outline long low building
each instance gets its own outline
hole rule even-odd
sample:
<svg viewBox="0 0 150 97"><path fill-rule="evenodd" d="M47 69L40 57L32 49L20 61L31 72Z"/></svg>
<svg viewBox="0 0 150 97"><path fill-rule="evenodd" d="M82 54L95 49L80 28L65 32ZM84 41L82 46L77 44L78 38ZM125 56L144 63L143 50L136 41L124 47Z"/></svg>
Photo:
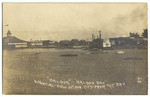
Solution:
<svg viewBox="0 0 150 97"><path fill-rule="evenodd" d="M139 37L140 38L128 37L120 37L116 38L111 38L109 39L112 46L112 47L117 49L118 48L147 48L147 44L148 42L147 38Z"/></svg>
<svg viewBox="0 0 150 97"><path fill-rule="evenodd" d="M11 48L26 48L27 47L27 43L8 43L8 47Z"/></svg>

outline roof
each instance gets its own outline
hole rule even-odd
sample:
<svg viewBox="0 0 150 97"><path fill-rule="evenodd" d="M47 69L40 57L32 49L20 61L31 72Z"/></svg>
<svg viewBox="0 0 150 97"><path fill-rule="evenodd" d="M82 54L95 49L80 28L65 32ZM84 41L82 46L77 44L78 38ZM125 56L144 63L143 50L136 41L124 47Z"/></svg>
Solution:
<svg viewBox="0 0 150 97"><path fill-rule="evenodd" d="M8 43L21 43L26 42L26 41L19 39L14 36L8 36L10 37L5 37L3 38L3 42Z"/></svg>
<svg viewBox="0 0 150 97"><path fill-rule="evenodd" d="M117 38L109 38L110 42L112 40L119 40L130 39L130 37L119 37Z"/></svg>

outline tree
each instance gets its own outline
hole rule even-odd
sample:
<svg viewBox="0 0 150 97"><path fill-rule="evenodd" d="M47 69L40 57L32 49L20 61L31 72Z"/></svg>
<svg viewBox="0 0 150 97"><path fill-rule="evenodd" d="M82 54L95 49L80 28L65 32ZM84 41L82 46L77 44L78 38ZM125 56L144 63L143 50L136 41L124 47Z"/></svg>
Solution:
<svg viewBox="0 0 150 97"><path fill-rule="evenodd" d="M143 31L142 35L144 38L148 38L148 29L144 29L144 33Z"/></svg>
<svg viewBox="0 0 150 97"><path fill-rule="evenodd" d="M139 34L137 33L131 33L130 31L129 35L130 33L130 37L139 38Z"/></svg>

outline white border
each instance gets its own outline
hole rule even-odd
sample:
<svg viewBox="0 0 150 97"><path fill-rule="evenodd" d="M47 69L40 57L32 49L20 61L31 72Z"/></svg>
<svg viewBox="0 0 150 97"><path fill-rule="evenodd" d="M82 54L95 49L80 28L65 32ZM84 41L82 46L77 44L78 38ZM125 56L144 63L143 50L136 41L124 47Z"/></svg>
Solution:
<svg viewBox="0 0 150 97"><path fill-rule="evenodd" d="M125 1L121 0L1 0L1 2L109 2L107 3L112 2L130 2L128 3L132 2L136 3L134 2L140 2L138 3L143 2L147 2L150 0L123 0Z"/></svg>
<svg viewBox="0 0 150 97"><path fill-rule="evenodd" d="M150 18L150 9L149 11L150 7L150 1L148 0L1 0L0 3L1 1L0 14L1 12L0 19L1 21L0 26L0 30L1 28L0 33L1 31L0 36L1 36L0 41L0 54L1 52L0 57L0 64L1 62L0 69L1 70L0 77L0 96L8 96L6 95L2 95L2 3L5 2L47 2L51 3L49 2L56 3L61 2L65 3L66 2L71 2L73 3L76 2L74 3L79 2L81 3L84 2L99 3L97 2L102 3L148 3L148 33L149 33L148 36L149 38L150 36L150 31L149 31L150 25L149 26L150 21L149 16ZM38 96L42 96L40 95L8 95L13 97L20 96L30 96L28 97L35 96L33 97ZM148 51L150 47L150 41L148 38ZM148 75L150 75L149 70L150 70L150 66L148 66ZM150 86L149 82L150 80L148 76L148 78L148 87ZM98 95L101 96L110 96L108 95ZM148 93L150 93L150 91L148 88ZM149 56L150 52L148 52L148 54ZM119 95L120 97L124 95ZM110 95L113 96L117 96L115 95ZM148 57L148 61L150 58ZM49 95L45 95L43 96L47 96ZM53 96L55 95L50 95ZM73 96L75 95L70 95ZM90 95L93 96L95 95ZM63 96L65 96L64 94ZM84 94L83 96L85 96ZM148 63L149 65L149 62Z"/></svg>

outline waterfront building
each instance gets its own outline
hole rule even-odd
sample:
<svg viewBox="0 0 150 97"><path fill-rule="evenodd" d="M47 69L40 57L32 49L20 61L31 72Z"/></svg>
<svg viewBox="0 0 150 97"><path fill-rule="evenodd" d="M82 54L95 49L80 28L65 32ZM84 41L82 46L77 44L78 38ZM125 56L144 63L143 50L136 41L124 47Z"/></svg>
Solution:
<svg viewBox="0 0 150 97"><path fill-rule="evenodd" d="M27 46L27 42L23 40L16 38L18 37L12 36L12 32L11 34L10 30L8 30L7 35L7 37L3 37L3 48L26 48Z"/></svg>
<svg viewBox="0 0 150 97"><path fill-rule="evenodd" d="M78 39L72 39L71 42L72 45L75 46L79 46L80 44Z"/></svg>
<svg viewBox="0 0 150 97"><path fill-rule="evenodd" d="M61 40L59 43L59 47L66 48L72 48L73 46L74 45L70 42L72 41L66 40Z"/></svg>
<svg viewBox="0 0 150 97"><path fill-rule="evenodd" d="M43 45L43 42L40 40L33 40L35 41L31 41L31 46L35 47L39 47Z"/></svg>
<svg viewBox="0 0 150 97"><path fill-rule="evenodd" d="M99 49L103 49L103 39L101 39L101 31L99 31L99 38L98 36L95 40L94 38L96 37L93 38L94 35L92 33L92 39L93 39L90 45L90 49L94 49L95 48Z"/></svg>
<svg viewBox="0 0 150 97"><path fill-rule="evenodd" d="M148 42L147 38L140 37L136 38L132 37L120 37L116 38L109 38L112 48L116 49L120 48L124 49L123 48L125 49L130 48L147 48L147 40Z"/></svg>
<svg viewBox="0 0 150 97"><path fill-rule="evenodd" d="M42 40L43 47L44 46L54 45L54 41L48 40Z"/></svg>

